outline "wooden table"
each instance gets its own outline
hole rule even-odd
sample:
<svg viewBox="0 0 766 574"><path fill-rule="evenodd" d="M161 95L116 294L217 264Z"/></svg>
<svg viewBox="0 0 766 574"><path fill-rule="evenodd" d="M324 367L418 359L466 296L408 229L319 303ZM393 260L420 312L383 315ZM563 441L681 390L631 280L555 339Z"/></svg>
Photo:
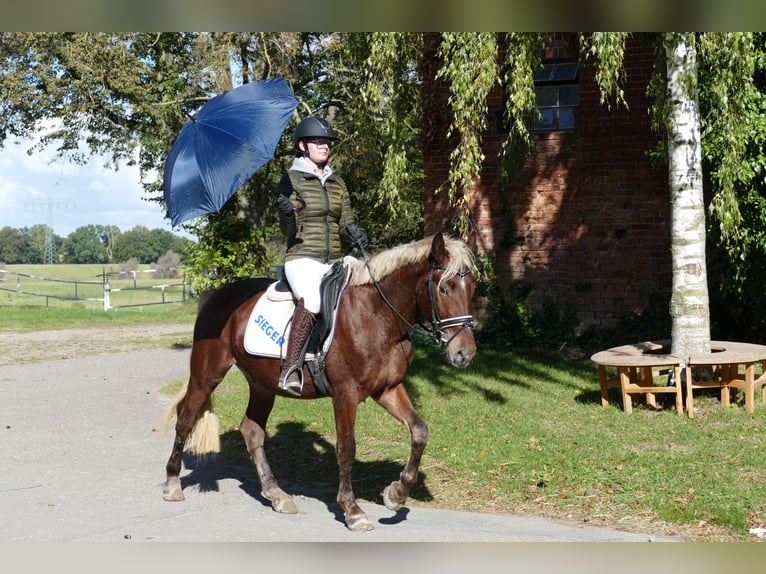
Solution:
<svg viewBox="0 0 766 574"><path fill-rule="evenodd" d="M683 414L683 407L681 377L681 370L684 360L683 356L670 354L666 342L647 342L620 346L598 352L591 356L591 360L598 364L602 406L607 406L609 402L608 389L615 387L620 389L624 413L632 414L632 394L645 395L648 406L656 407L655 394L670 393L675 395L675 403L678 414ZM674 374L675 385L655 385L654 377L667 374L671 369ZM608 378L607 367L617 368L617 376Z"/></svg>
<svg viewBox="0 0 766 574"><path fill-rule="evenodd" d="M766 346L746 343L727 341L711 341L711 353L697 354L690 355L689 365L693 370L685 375L686 383L686 409L689 417L694 417L693 396L693 390L715 388L720 389L720 398L722 407L730 407L730 389L742 389L745 394L745 409L747 413L753 413L755 405L755 387L762 387L761 400L766 402L766 377L763 366L766 359ZM713 367L714 380L695 380L693 367L704 365ZM756 379L755 372L755 364L761 362L761 375ZM739 373L741 365L744 373Z"/></svg>
<svg viewBox="0 0 766 574"><path fill-rule="evenodd" d="M730 389L745 391L745 412L753 413L755 405L755 389L761 387L761 400L766 402L766 346L728 341L711 341L711 352L694 354L686 360L683 356L670 353L670 340L658 340L620 346L598 352L590 357L598 365L602 407L609 404L609 388L620 388L624 413L632 414L632 394L645 395L648 404L656 408L655 393L674 393L676 397L676 410L680 415L684 408L682 392L686 393L685 406L689 418L694 416L693 394L695 390L716 388L720 390L722 407L729 407L731 403ZM675 385L658 385L653 381L657 375L667 373L673 370ZM713 376L710 380L702 379L699 372L693 368L701 366L710 366ZM617 368L617 376L611 377L607 375L607 367ZM761 363L761 375L756 377L756 363Z"/></svg>

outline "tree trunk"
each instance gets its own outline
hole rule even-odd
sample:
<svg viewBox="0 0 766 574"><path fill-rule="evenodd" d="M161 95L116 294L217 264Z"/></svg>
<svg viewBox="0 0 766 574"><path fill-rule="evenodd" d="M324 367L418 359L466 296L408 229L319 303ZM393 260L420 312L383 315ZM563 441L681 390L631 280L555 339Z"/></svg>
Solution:
<svg viewBox="0 0 766 574"><path fill-rule="evenodd" d="M705 253L706 232L702 182L701 153L701 136L698 98L695 35L684 33L668 33L666 39L668 93L669 99L668 130L669 175L671 199L671 234L672 290L670 313L672 321L672 352L688 357L691 353L707 353L711 352L709 306Z"/></svg>

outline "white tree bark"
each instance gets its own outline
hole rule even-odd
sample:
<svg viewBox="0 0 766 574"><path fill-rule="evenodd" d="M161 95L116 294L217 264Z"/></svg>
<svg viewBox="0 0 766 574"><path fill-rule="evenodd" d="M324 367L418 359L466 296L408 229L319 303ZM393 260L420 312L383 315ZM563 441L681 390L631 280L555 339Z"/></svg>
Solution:
<svg viewBox="0 0 766 574"><path fill-rule="evenodd" d="M696 52L694 35L685 33L668 33L666 53L669 106L668 129L669 179L671 198L671 234L672 290L670 313L672 321L672 352L687 356L692 353L707 353L711 352L709 306L705 251L706 230L702 180L701 153L701 133L698 100Z"/></svg>

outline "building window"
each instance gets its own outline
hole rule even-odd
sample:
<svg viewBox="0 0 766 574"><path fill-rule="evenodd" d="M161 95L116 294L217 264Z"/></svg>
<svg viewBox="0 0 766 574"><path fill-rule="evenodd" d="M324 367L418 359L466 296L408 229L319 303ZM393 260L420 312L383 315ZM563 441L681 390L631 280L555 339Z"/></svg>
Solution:
<svg viewBox="0 0 766 574"><path fill-rule="evenodd" d="M535 74L534 78L536 95L536 111L533 118L532 131L539 132L574 130L574 107L579 104L579 63L558 63L545 65L543 69Z"/></svg>

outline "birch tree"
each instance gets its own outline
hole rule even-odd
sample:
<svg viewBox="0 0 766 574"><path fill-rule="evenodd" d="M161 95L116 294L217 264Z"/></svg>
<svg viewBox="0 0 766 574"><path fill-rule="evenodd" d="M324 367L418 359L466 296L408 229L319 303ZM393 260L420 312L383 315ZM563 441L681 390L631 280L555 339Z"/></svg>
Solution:
<svg viewBox="0 0 766 574"><path fill-rule="evenodd" d="M705 248L706 240L705 209L702 180L702 147L698 93L696 48L694 35L689 33L668 33L664 39L667 59L667 88L668 100L667 131L671 217L672 294L670 303L672 352L687 356L692 353L709 353L711 349L709 309Z"/></svg>

